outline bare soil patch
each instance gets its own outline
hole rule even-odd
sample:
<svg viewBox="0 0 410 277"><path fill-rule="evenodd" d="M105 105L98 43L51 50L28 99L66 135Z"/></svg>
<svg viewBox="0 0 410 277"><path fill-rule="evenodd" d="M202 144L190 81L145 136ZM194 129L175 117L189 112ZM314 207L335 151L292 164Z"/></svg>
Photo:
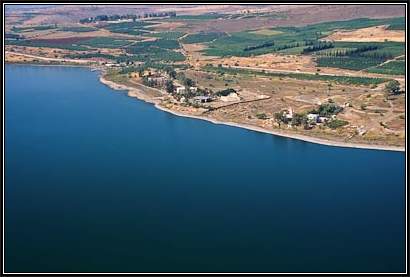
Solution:
<svg viewBox="0 0 410 277"><path fill-rule="evenodd" d="M388 26L382 25L383 26L378 26L360 29L352 31L338 31L325 38L326 40L337 41L364 42L382 42L386 41L405 42L405 32L400 30L387 30Z"/></svg>

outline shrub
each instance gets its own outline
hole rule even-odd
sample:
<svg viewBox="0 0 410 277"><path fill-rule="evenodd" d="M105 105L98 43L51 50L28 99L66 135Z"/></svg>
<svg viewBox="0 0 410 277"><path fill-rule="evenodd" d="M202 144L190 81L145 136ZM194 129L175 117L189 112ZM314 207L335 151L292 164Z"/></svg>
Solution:
<svg viewBox="0 0 410 277"><path fill-rule="evenodd" d="M326 103L320 105L317 110L312 110L311 113L316 113L320 115L321 116L329 116L337 114L343 110L343 108L333 103Z"/></svg>
<svg viewBox="0 0 410 277"><path fill-rule="evenodd" d="M344 120L336 119L335 119L325 124L329 127L329 128L336 129L340 127L342 127L349 124L349 122Z"/></svg>
<svg viewBox="0 0 410 277"><path fill-rule="evenodd" d="M389 94L391 94L396 95L400 93L400 83L396 80L391 80L393 81L389 81L385 88Z"/></svg>
<svg viewBox="0 0 410 277"><path fill-rule="evenodd" d="M226 89L222 90L221 90L217 92L216 91L216 95L221 96L226 96L230 94L231 93L236 93L236 90L231 88Z"/></svg>
<svg viewBox="0 0 410 277"><path fill-rule="evenodd" d="M256 117L259 119L263 119L262 120L268 119L268 116L264 113L258 113L257 115L256 113Z"/></svg>

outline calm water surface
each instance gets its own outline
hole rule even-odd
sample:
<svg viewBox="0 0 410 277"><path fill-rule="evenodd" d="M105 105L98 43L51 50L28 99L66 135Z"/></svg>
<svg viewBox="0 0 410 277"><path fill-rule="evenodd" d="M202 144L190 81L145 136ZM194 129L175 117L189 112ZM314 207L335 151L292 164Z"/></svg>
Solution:
<svg viewBox="0 0 410 277"><path fill-rule="evenodd" d="M99 83L97 73L84 68L7 65L5 75L5 179L5 272L287 272L401 272L405 270L405 153L329 147L171 115Z"/></svg>

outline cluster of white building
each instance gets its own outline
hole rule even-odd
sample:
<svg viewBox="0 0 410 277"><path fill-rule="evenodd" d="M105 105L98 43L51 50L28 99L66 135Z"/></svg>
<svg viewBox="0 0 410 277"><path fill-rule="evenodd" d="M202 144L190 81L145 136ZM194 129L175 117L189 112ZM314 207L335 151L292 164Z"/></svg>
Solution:
<svg viewBox="0 0 410 277"><path fill-rule="evenodd" d="M178 86L177 88L176 86L176 93L179 94L185 94L186 92L186 87L182 86ZM196 87L189 87L189 91L192 93L196 93L198 88Z"/></svg>
<svg viewBox="0 0 410 277"><path fill-rule="evenodd" d="M332 115L329 119L329 117L321 116L318 114L314 113L310 113L306 115L309 123L311 124L314 123L325 123L329 121L331 119L335 119L336 117L336 115ZM294 113L292 108L290 107L285 111L283 113L284 116L287 120L289 122L293 119Z"/></svg>

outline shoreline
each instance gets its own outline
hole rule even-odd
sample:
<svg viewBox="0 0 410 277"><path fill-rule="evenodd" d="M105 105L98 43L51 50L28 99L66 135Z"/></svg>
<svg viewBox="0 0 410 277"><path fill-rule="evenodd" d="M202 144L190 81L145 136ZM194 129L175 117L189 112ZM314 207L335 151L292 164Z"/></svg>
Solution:
<svg viewBox="0 0 410 277"><path fill-rule="evenodd" d="M58 66L65 67L75 67L88 68L92 69L97 67L87 64L55 64L51 63L49 64L43 63L38 63L26 62L22 63L18 62L13 62L5 61L4 64L14 65L18 65L27 66L27 65L32 66L46 66L44 67L51 66L55 66L60 67Z"/></svg>
<svg viewBox="0 0 410 277"><path fill-rule="evenodd" d="M139 90L135 88L113 82L105 79L103 75L99 75L100 82L115 90L120 90L127 91L128 97L133 97L151 104L154 104L154 107L165 112L167 112L177 116L202 120L213 123L213 124L224 125L248 130L292 139L295 139L307 142L336 147L353 148L375 150L388 151L405 152L405 147L395 146L389 146L375 145L356 143L351 143L334 141L297 134L289 134L279 131L268 130L257 126L232 122L215 120L207 117L187 114L179 112L163 107L159 105L160 102L152 99L139 92Z"/></svg>
<svg viewBox="0 0 410 277"><path fill-rule="evenodd" d="M114 90L119 90L126 91L128 96L135 98L154 105L154 107L164 112L170 113L176 116L196 119L205 121L220 125L224 125L232 127L240 128L261 133L269 134L286 138L294 139L317 144L336 147L364 149L386 151L404 152L406 151L405 147L395 146L391 146L375 145L359 143L353 143L334 141L303 135L285 133L280 131L268 130L260 127L247 124L216 120L203 116L192 115L179 112L163 107L159 105L160 101L156 101L142 93L138 89L111 81L104 78L104 70L105 69L90 65L52 64L11 63L9 61L8 64L28 65L47 66L57 66L80 67L85 67L99 71L99 81Z"/></svg>

